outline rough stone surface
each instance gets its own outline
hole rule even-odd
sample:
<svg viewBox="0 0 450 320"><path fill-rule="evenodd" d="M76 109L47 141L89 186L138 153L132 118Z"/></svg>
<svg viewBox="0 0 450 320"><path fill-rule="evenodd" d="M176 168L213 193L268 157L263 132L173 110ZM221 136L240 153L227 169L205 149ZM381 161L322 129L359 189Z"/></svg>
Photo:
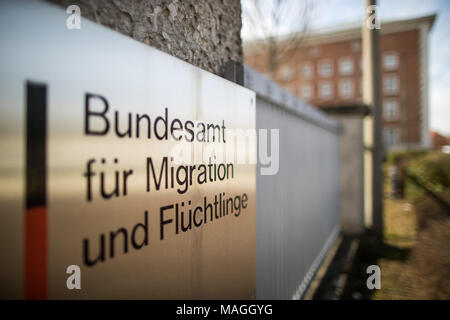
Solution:
<svg viewBox="0 0 450 320"><path fill-rule="evenodd" d="M227 62L231 61L243 64L242 44L240 36L241 24L241 11L240 0L97 0L47 0L66 8L70 5L77 5L81 8L81 16L106 26L204 69L219 75L223 74Z"/></svg>

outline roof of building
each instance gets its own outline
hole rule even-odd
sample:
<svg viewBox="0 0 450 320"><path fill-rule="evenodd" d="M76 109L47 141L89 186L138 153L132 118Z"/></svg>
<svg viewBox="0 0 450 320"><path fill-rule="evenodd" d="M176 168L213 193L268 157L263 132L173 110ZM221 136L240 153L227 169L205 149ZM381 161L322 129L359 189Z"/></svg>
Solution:
<svg viewBox="0 0 450 320"><path fill-rule="evenodd" d="M363 24L361 21L356 21L349 23L341 24L329 27L307 30L305 36L305 45L316 45L322 43L329 43L360 39L362 35L361 31ZM434 13L433 14L411 18L381 21L381 34L386 34L407 31L420 28L424 26L430 31L438 14ZM244 41L244 48L251 48L256 43L266 41L262 39ZM280 41L288 40L296 36L299 33L292 33L279 37Z"/></svg>

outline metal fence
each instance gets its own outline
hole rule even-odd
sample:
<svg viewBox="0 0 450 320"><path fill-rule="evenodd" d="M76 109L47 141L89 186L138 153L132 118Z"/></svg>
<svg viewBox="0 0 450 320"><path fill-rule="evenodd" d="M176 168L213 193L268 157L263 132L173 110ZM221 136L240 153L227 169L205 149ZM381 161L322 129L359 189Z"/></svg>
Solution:
<svg viewBox="0 0 450 320"><path fill-rule="evenodd" d="M244 85L257 93L256 110L256 124L258 129L279 129L279 172L274 175L260 175L260 163L257 169L256 255L256 299L301 299L323 259L339 233L339 124L323 113L308 105L246 65Z"/></svg>

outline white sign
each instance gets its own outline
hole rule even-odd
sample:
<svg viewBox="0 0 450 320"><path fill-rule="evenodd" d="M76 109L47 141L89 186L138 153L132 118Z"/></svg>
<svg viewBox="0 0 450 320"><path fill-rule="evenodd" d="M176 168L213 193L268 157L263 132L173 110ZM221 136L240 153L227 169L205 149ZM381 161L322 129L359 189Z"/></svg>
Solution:
<svg viewBox="0 0 450 320"><path fill-rule="evenodd" d="M255 96L253 92L85 19L81 29L71 30L66 27L67 14L63 8L39 2L3 1L0 5L0 98L1 106L0 129L0 246L2 253L0 272L0 298L243 298L250 298L255 289Z"/></svg>

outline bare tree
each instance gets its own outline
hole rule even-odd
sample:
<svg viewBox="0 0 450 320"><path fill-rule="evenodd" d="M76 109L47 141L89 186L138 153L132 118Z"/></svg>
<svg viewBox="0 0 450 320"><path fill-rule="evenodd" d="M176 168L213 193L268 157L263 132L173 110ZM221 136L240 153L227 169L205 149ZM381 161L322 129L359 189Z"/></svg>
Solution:
<svg viewBox="0 0 450 320"><path fill-rule="evenodd" d="M261 50L266 53L266 68L271 78L274 78L279 67L282 63L290 60L297 52L306 35L312 14L313 7L312 0L243 0L243 14L251 29L251 37L254 38L251 43L256 49Z"/></svg>

